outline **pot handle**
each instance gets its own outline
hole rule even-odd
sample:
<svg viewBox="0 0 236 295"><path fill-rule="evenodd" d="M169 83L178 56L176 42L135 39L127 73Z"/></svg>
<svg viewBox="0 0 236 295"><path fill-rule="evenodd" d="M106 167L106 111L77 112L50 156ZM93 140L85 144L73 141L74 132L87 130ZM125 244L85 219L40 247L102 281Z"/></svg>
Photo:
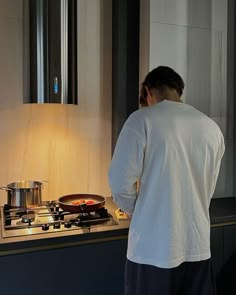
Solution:
<svg viewBox="0 0 236 295"><path fill-rule="evenodd" d="M42 181L38 181L42 183L42 188L44 188L44 183L48 183L48 181L46 180L40 180ZM37 187L39 187L38 185Z"/></svg>
<svg viewBox="0 0 236 295"><path fill-rule="evenodd" d="M10 190L11 192L12 189L8 187L0 187L0 189L5 190Z"/></svg>

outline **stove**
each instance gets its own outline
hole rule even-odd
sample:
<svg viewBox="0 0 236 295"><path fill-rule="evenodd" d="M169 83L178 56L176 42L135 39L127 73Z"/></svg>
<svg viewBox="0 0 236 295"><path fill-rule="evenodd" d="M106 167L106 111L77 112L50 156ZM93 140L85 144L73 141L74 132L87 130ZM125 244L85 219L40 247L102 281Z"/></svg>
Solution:
<svg viewBox="0 0 236 295"><path fill-rule="evenodd" d="M56 201L46 201L36 206L27 208L21 207L13 207L9 205L4 205L1 209L1 215L2 237L5 238L38 234L67 231L77 231L76 233L88 232L92 229L100 227L106 227L112 225L117 225L117 223L105 207L103 207L96 211L87 213L74 213L66 212L61 209Z"/></svg>

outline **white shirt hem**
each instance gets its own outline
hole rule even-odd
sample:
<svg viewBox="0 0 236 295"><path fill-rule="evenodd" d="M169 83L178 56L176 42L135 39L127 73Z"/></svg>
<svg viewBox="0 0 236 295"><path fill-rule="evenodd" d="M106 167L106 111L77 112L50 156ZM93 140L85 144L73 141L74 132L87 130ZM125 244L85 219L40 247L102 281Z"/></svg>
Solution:
<svg viewBox="0 0 236 295"><path fill-rule="evenodd" d="M179 266L181 263L186 262L195 262L209 259L211 256L210 252L206 252L206 253L194 255L188 255L179 257L176 259L175 259L168 261L163 261L159 260L155 261L155 259L147 259L139 257L131 257L128 255L127 254L127 259L135 263L144 264L155 266L161 268L173 268Z"/></svg>

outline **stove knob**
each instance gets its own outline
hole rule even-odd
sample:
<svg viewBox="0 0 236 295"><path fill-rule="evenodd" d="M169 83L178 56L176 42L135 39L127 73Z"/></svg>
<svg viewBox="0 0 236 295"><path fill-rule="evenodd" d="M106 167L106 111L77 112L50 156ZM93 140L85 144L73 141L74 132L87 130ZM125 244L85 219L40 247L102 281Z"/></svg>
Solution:
<svg viewBox="0 0 236 295"><path fill-rule="evenodd" d="M78 219L74 221L74 225L79 226L83 225L82 224L80 219Z"/></svg>
<svg viewBox="0 0 236 295"><path fill-rule="evenodd" d="M100 216L104 218L105 218L109 217L108 210L104 208L101 208L100 212Z"/></svg>
<svg viewBox="0 0 236 295"><path fill-rule="evenodd" d="M50 207L49 210L50 208L50 212L54 212L54 207Z"/></svg>
<svg viewBox="0 0 236 295"><path fill-rule="evenodd" d="M46 231L49 230L49 224L46 224L42 225L42 230Z"/></svg>
<svg viewBox="0 0 236 295"><path fill-rule="evenodd" d="M59 216L60 221L61 220L64 220L64 216L63 212L58 212Z"/></svg>
<svg viewBox="0 0 236 295"><path fill-rule="evenodd" d="M59 229L61 226L60 222L56 222L58 223L54 223L53 227L55 228L53 229Z"/></svg>
<svg viewBox="0 0 236 295"><path fill-rule="evenodd" d="M57 213L53 215L55 221L58 221L60 218L59 214Z"/></svg>
<svg viewBox="0 0 236 295"><path fill-rule="evenodd" d="M72 225L71 221L66 221L64 224L65 229L66 228L70 228Z"/></svg>

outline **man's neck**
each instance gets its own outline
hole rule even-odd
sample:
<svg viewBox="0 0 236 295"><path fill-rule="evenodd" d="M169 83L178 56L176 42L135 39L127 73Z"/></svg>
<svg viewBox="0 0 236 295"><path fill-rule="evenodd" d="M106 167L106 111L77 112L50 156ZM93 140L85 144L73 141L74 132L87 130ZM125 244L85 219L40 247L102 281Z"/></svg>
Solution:
<svg viewBox="0 0 236 295"><path fill-rule="evenodd" d="M162 94L162 100L167 100L177 102L182 102L179 95L176 90L174 90L167 88Z"/></svg>

